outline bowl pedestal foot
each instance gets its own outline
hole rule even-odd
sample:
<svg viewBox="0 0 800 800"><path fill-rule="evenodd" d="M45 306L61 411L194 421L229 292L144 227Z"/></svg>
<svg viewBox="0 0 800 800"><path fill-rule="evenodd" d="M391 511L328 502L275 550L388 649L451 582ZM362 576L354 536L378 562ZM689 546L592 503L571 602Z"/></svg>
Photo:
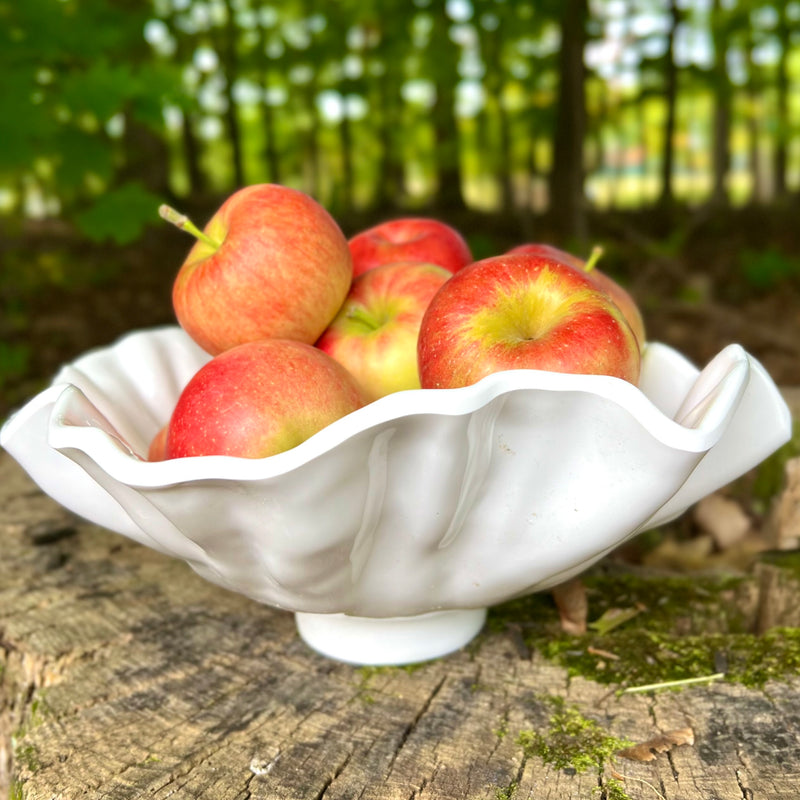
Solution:
<svg viewBox="0 0 800 800"><path fill-rule="evenodd" d="M357 617L338 613L326 614L296 612L295 617L298 632L307 645L322 655L339 661L356 665L401 665L431 660L455 651L470 642L483 627L487 612L485 608L436 611L408 617L378 618Z"/></svg>

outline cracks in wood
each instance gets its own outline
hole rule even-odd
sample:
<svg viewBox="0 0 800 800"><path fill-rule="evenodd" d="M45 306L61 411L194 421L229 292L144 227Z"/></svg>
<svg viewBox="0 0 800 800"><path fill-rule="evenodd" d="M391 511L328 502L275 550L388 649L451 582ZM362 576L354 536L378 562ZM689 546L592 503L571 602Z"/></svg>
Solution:
<svg viewBox="0 0 800 800"><path fill-rule="evenodd" d="M505 626L506 632L518 655L521 660L530 662L533 652L526 643L521 624L514 622L507 622Z"/></svg>
<svg viewBox="0 0 800 800"><path fill-rule="evenodd" d="M550 770L513 742L521 718L539 730L546 722L532 699L545 692L569 696L585 715L604 711L606 726L622 734L676 728L683 715L698 732L698 746L660 757L658 765L631 767L626 788L634 798L708 797L711 777L725 784L716 793L727 800L755 800L787 785L787 765L796 764L799 719L795 703L800 686L774 682L755 689L723 684L707 689L622 697L616 707L605 686L585 680L570 682L569 674L536 650L526 659L509 629L487 633L478 649L412 670L373 671L370 699L354 680L365 674L306 654L287 619L233 599L174 571L154 565L131 545L110 558L107 540L87 535L61 540L75 552L70 569L43 577L21 528L14 533L20 567L7 560L3 598L12 602L0 612L0 771L5 737L9 753L12 732L25 750L17 750L16 785L31 797L49 797L62 790L119 798L176 796L252 800L257 797L440 800L454 797L517 800L535 796L589 798L596 774L580 777ZM4 738L2 728L12 703L24 713L24 730L15 724ZM600 797L616 797L609 770ZM166 576L180 582L160 594L157 585ZM60 682L48 693L37 689L53 677ZM44 717L34 718L31 706L37 700ZM88 610L92 631L78 616ZM795 797L790 788L779 796Z"/></svg>
<svg viewBox="0 0 800 800"><path fill-rule="evenodd" d="M754 800L754 791L745 785L745 778L744 771L740 769L736 769L735 772L737 784L742 794L742 800Z"/></svg>
<svg viewBox="0 0 800 800"><path fill-rule="evenodd" d="M507 705L502 711L500 717L500 724L494 731L496 738L494 745L490 750L485 761L489 762L495 755L500 747L503 740L507 736L510 720L510 710Z"/></svg>
<svg viewBox="0 0 800 800"><path fill-rule="evenodd" d="M391 773L396 759L422 718L427 712L435 699L443 687L447 679L446 674L440 679L429 693L411 721L403 730L387 769L387 774Z"/></svg>
<svg viewBox="0 0 800 800"><path fill-rule="evenodd" d="M14 695L6 685L8 673L8 664L12 651L16 649L14 645L5 638L4 632L0 628L0 795L7 791L11 780L13 761L11 747L6 744L11 742L12 732L14 727L13 702Z"/></svg>
<svg viewBox="0 0 800 800"><path fill-rule="evenodd" d="M245 785L242 793L237 796L236 800L250 800L252 796L250 789L250 785L253 780L256 776L255 774L250 774L245 780Z"/></svg>
<svg viewBox="0 0 800 800"><path fill-rule="evenodd" d="M330 788L343 772L352 759L353 753L352 751L348 751L341 763L335 768L333 773L323 784L319 792L313 796L312 800L324 800L325 796Z"/></svg>
<svg viewBox="0 0 800 800"><path fill-rule="evenodd" d="M18 743L26 729L38 726L47 712L48 707L43 691L59 682L69 664L85 654L72 652L46 655L23 650L13 642L4 629L0 629L0 794L7 790L17 769L15 753Z"/></svg>
<svg viewBox="0 0 800 800"><path fill-rule="evenodd" d="M675 785L680 785L679 780L679 775L680 773L675 762L674 756L672 751L668 750L665 755L666 755L667 762L670 768ZM666 794L666 788L662 778L659 781L662 794Z"/></svg>
<svg viewBox="0 0 800 800"><path fill-rule="evenodd" d="M429 783L429 779L426 777L422 777L419 787L415 788L408 797L408 800L417 800L422 794ZM430 779L432 780L436 773L436 769Z"/></svg>
<svg viewBox="0 0 800 800"><path fill-rule="evenodd" d="M528 760L528 756L523 752L521 756L521 760L513 779L505 789L505 796L510 800L515 794L517 789L522 783ZM497 795L498 799L502 797L502 794L498 793Z"/></svg>
<svg viewBox="0 0 800 800"><path fill-rule="evenodd" d="M214 740L188 756L184 756L179 764L172 768L166 782L155 787L157 791L166 791L174 786L180 789L189 782L202 765L210 762L219 754L236 746L236 742L247 742L256 738L257 733L268 726L275 726L278 718L285 716L281 711L277 714L254 708L251 712L243 716L234 725L217 725L205 729L207 736L214 736ZM236 796L236 800L248 800L253 796L253 780L266 781L289 748L289 744L295 736L314 715L324 711L324 704L319 704L310 708L296 721L291 729L285 731L282 743L265 757L254 756L250 761L248 767L250 774L246 777L242 791ZM213 701L198 708L196 712L175 723L152 740L152 746L156 751L168 730L176 733L167 741L179 743L182 729L191 723L199 720L216 706L237 695L241 690L241 686L232 686L230 690L216 697ZM324 778L317 793L312 800L322 800L352 760L355 751L349 749L330 775ZM129 768L137 765L129 764Z"/></svg>

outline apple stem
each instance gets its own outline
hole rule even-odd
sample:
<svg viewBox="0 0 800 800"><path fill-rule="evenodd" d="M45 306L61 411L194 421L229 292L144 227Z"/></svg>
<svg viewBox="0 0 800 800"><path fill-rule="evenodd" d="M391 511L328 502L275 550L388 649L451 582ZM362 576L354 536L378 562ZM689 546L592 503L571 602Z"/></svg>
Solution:
<svg viewBox="0 0 800 800"><path fill-rule="evenodd" d="M188 217L166 204L162 204L158 209L159 215L161 218L192 235L200 241L216 249L220 247L221 243L215 240L194 225Z"/></svg>
<svg viewBox="0 0 800 800"><path fill-rule="evenodd" d="M376 330L380 325L376 323L374 316L368 313L363 309L359 307L349 308L347 312L347 317L361 324L367 329L371 331Z"/></svg>
<svg viewBox="0 0 800 800"><path fill-rule="evenodd" d="M604 251L602 245L595 245L592 250L589 257L584 265L584 271L589 272L596 267L597 263L602 256Z"/></svg>

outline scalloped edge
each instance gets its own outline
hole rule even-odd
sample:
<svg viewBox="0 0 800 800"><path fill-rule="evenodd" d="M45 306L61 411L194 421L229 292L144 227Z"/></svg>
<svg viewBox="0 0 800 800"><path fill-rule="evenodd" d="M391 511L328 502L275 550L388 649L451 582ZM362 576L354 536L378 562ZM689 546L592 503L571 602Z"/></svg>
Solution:
<svg viewBox="0 0 800 800"><path fill-rule="evenodd" d="M109 347L93 349L60 370L46 396L55 398L47 439L55 449L76 448L86 452L107 474L128 485L144 487L165 486L212 478L249 481L261 480L290 472L354 436L394 420L417 415L469 415L505 393L519 391L584 392L610 400L626 410L652 437L670 447L694 453L708 451L720 436L721 417L705 418L699 427L686 427L673 419L638 387L614 376L580 375L532 370L516 370L495 373L470 386L461 388L405 390L382 398L338 420L290 450L260 460L226 456L200 456L153 463L137 457L133 447L120 447L116 440L126 442L125 437L106 432L99 436L91 431L92 423L80 426L71 424L66 410L71 392L81 391L71 384L57 382L72 369L90 376L98 360L121 354L144 339L149 347L188 348L200 362L204 354L177 325L128 333ZM733 374L749 369L748 354L738 345L729 345L701 372L676 350L660 343L647 343L643 357L643 373L668 367L684 382L699 383L699 377L711 369L719 370L719 362L728 374L722 383L736 380ZM24 423L30 409L40 407L41 393L6 421L0 439L7 442Z"/></svg>

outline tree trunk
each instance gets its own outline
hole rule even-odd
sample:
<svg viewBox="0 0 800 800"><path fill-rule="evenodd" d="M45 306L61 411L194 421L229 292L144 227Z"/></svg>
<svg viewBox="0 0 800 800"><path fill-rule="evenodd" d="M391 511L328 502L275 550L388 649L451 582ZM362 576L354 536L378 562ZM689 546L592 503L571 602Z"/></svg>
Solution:
<svg viewBox="0 0 800 800"><path fill-rule="evenodd" d="M354 175L352 121L350 120L346 107L339 126L340 142L341 170L341 192L339 198L342 211L346 213L352 211L354 207Z"/></svg>
<svg viewBox="0 0 800 800"><path fill-rule="evenodd" d="M239 74L239 69L237 47L237 39L238 31L235 20L235 13L231 0L224 0L226 11L226 21L221 44L218 48L223 60L223 70L226 78L225 83L226 108L224 113L224 117L231 149L231 162L234 184L238 189L246 184L243 155L242 138L237 106L233 92L233 86Z"/></svg>
<svg viewBox="0 0 800 800"><path fill-rule="evenodd" d="M202 147L195 132L197 102L195 97L189 97L182 109L182 115L180 132L183 157L188 185L189 195L193 197L198 197L203 195L208 187L207 177L202 167L201 160ZM175 59L178 64L186 64L191 62L192 55L197 43L194 36L182 32L176 39L177 44ZM170 21L171 27L179 28L178 13L174 12Z"/></svg>
<svg viewBox="0 0 800 800"><path fill-rule="evenodd" d="M264 144L263 155L267 169L267 173L271 182L278 184L282 183L282 175L279 152L277 146L275 111L271 104L264 99L261 106L262 110L261 116L265 139Z"/></svg>
<svg viewBox="0 0 800 800"><path fill-rule="evenodd" d="M560 83L556 119L552 169L549 181L550 209L554 227L562 238L586 239L587 233L583 184L584 178L583 150L586 125L584 48L586 39L587 0L564 0L561 23L561 48L559 56Z"/></svg>
<svg viewBox="0 0 800 800"><path fill-rule="evenodd" d="M397 130L401 123L397 115L398 99L392 85L379 79L380 85L379 92L378 129L377 133L380 145L378 177L377 200L380 207L394 208L399 206L399 202L405 190L403 165L395 144Z"/></svg>
<svg viewBox="0 0 800 800"><path fill-rule="evenodd" d="M277 146L275 111L268 97L263 96L261 100L261 119L264 135L263 157L267 168L267 173L271 182L276 183L281 183L282 177L279 152ZM258 46L258 71L261 88L263 92L267 92L270 85L270 63L266 53L267 43L264 28L260 27L260 32Z"/></svg>
<svg viewBox="0 0 800 800"><path fill-rule="evenodd" d="M515 201L514 194L514 168L512 152L512 144L511 121L508 111L503 105L502 100L498 97L497 108L498 117L499 151L498 178L501 189L501 203L503 211L510 212L514 210Z"/></svg>
<svg viewBox="0 0 800 800"><path fill-rule="evenodd" d="M674 57L674 42L676 29L680 21L679 12L675 0L670 0L669 7L669 13L670 25L667 39L668 45L665 56L664 99L666 114L661 164L661 192L659 200L659 204L666 207L671 206L674 201L673 181L674 163L674 142L676 122L677 82L677 69Z"/></svg>
<svg viewBox="0 0 800 800"><path fill-rule="evenodd" d="M532 213L538 210L536 201L537 187L544 171L539 167L537 150L539 131L539 124L536 112L526 114L530 120L526 126L527 132L527 140L526 161L527 173L524 209Z"/></svg>
<svg viewBox="0 0 800 800"><path fill-rule="evenodd" d="M446 15L443 2L437 2L435 6L432 39L436 64L436 99L433 111L433 118L437 180L436 204L450 212L465 208L463 178L460 160L459 134L455 114L455 87L458 80L457 64L459 53L457 46L451 41L449 33L450 22Z"/></svg>
<svg viewBox="0 0 800 800"><path fill-rule="evenodd" d="M126 114L123 141L124 164L116 177L117 182L136 181L155 194L163 196L170 196L169 181L169 154L167 145L163 137L144 124L135 119L131 114Z"/></svg>
<svg viewBox="0 0 800 800"><path fill-rule="evenodd" d="M186 108L182 114L181 129L181 138L188 182L190 195L195 196L203 195L207 187L206 177L201 167L200 158L200 146L193 127L193 114Z"/></svg>
<svg viewBox="0 0 800 800"><path fill-rule="evenodd" d="M787 150L790 126L788 110L789 82L788 64L791 47L790 36L791 32L787 15L786 3L777 3L776 8L779 14L777 30L780 49L780 55L776 68L776 79L777 129L775 135L774 166L774 193L776 199L784 199L788 193L787 178L787 167L788 163Z"/></svg>
<svg viewBox="0 0 800 800"><path fill-rule="evenodd" d="M767 193L766 182L759 148L761 88L760 81L756 76L757 69L752 56L755 45L752 39L752 32L750 29L746 51L748 74L747 90L748 106L747 128L748 132L748 151L749 169L751 177L751 187L750 202L758 203L767 200Z"/></svg>
<svg viewBox="0 0 800 800"><path fill-rule="evenodd" d="M612 133L612 142L608 141L608 136L604 135L604 124L611 128L612 110L609 102L608 93L602 91L600 102L600 119L598 123L598 145L599 167L607 186L608 208L615 209L618 201L619 177L618 172L619 168L620 148Z"/></svg>
<svg viewBox="0 0 800 800"><path fill-rule="evenodd" d="M715 99L712 134L712 148L713 182L710 203L719 206L728 204L727 181L730 165L730 140L732 88L726 64L727 42L727 31L722 19L725 12L721 7L720 0L714 0L712 11L712 27L714 39L715 53L714 81Z"/></svg>
<svg viewBox="0 0 800 800"><path fill-rule="evenodd" d="M305 156L307 176L307 190L311 196L320 199L323 190L321 179L322 170L321 166L322 158L320 139L321 131L321 121L319 112L314 101L317 90L316 81L313 79L306 94L309 113L311 121L306 138Z"/></svg>
<svg viewBox="0 0 800 800"><path fill-rule="evenodd" d="M500 207L503 212L511 212L514 206L512 145L511 124L508 111L503 103L503 92L506 75L501 57L503 45L503 29L501 25L496 31L484 35L483 45L488 66L485 82L489 102L484 116L493 116L496 123L496 139L491 136L492 152L497 154L493 161L495 181L500 190Z"/></svg>

